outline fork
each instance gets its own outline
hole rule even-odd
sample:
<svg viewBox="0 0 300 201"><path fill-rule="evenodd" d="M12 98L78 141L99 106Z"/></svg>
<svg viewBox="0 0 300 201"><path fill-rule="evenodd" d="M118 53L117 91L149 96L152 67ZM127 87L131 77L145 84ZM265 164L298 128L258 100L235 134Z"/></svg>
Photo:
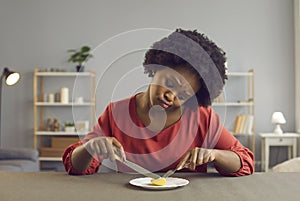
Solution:
<svg viewBox="0 0 300 201"><path fill-rule="evenodd" d="M166 178L170 176L175 173L176 169L172 169L174 170L170 170L165 173L162 177L162 178Z"/></svg>

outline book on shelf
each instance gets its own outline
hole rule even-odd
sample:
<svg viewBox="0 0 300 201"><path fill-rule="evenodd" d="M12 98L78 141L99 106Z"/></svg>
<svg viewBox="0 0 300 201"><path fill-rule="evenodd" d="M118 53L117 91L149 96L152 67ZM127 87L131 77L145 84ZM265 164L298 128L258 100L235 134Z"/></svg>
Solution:
<svg viewBox="0 0 300 201"><path fill-rule="evenodd" d="M236 134L252 134L252 130L253 126L254 116L249 114L239 114L241 115L237 115L235 120L233 132Z"/></svg>

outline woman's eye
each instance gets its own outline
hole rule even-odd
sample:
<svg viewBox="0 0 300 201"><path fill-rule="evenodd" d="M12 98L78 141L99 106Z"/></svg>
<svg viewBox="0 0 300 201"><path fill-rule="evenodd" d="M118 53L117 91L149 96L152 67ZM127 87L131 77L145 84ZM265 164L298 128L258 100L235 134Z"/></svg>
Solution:
<svg viewBox="0 0 300 201"><path fill-rule="evenodd" d="M184 95L178 95L178 99L181 100L185 100L186 98L186 96Z"/></svg>
<svg viewBox="0 0 300 201"><path fill-rule="evenodd" d="M166 87L171 88L174 86L172 82L170 80L166 80Z"/></svg>

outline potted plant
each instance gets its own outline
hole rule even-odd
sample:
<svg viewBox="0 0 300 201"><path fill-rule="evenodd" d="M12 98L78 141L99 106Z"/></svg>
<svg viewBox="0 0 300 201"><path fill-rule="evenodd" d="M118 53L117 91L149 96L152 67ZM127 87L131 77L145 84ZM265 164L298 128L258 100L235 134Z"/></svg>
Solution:
<svg viewBox="0 0 300 201"><path fill-rule="evenodd" d="M67 122L63 125L65 126L65 131L68 132L75 132L75 126L74 122Z"/></svg>
<svg viewBox="0 0 300 201"><path fill-rule="evenodd" d="M77 72L83 72L84 70L84 65L89 59L93 57L93 56L90 52L91 48L88 46L82 46L79 50L75 50L75 49L68 50L68 52L72 53L69 58L68 61L69 62L75 63L77 64L76 69Z"/></svg>

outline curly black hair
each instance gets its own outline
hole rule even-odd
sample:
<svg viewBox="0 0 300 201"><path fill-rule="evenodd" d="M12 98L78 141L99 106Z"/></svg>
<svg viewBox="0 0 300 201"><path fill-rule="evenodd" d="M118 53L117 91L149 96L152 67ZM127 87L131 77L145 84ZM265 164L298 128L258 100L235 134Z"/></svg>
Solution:
<svg viewBox="0 0 300 201"><path fill-rule="evenodd" d="M225 52L203 34L197 32L197 30L191 31L189 30L177 29L173 33L157 42L154 43L150 49L146 52L143 64L145 73L150 77L153 77L156 71L160 68L167 67L175 69L176 67L183 66L198 74L199 82L202 86L196 94L198 105L206 107L211 105L212 100L216 98L221 92L225 83L225 79L227 79L225 62L226 62Z"/></svg>

